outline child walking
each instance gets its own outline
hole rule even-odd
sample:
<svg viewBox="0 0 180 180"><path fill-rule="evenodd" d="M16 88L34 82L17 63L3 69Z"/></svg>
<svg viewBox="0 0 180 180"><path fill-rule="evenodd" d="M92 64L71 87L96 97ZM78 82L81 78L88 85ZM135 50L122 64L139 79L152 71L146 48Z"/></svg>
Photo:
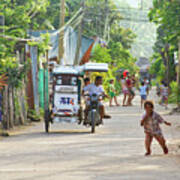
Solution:
<svg viewBox="0 0 180 180"><path fill-rule="evenodd" d="M117 101L116 92L114 85L114 81L112 78L110 81L109 90L109 94L110 98L109 102L109 106L112 107L112 103L113 97L116 105L116 106L120 106L119 105Z"/></svg>
<svg viewBox="0 0 180 180"><path fill-rule="evenodd" d="M144 82L142 82L140 88L141 104L141 108L142 108L144 103L147 98L147 87Z"/></svg>
<svg viewBox="0 0 180 180"><path fill-rule="evenodd" d="M168 154L168 150L165 139L163 136L160 126L160 124L164 123L165 124L169 126L171 126L171 123L168 122L163 119L159 114L154 111L154 106L152 102L150 101L146 101L144 104L145 113L142 118L141 122L141 126L144 126L145 138L145 145L146 151L145 156L147 156L151 154L151 144L154 137L157 141L158 141L164 152L164 154Z"/></svg>
<svg viewBox="0 0 180 180"><path fill-rule="evenodd" d="M167 83L164 83L164 85L161 89L162 101L161 101L164 105L166 110L167 108L168 110L168 103L169 89Z"/></svg>

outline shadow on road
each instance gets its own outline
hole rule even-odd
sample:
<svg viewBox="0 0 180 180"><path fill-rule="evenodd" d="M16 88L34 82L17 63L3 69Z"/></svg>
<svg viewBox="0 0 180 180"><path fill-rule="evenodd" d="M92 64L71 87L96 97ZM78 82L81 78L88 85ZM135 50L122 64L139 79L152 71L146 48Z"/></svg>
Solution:
<svg viewBox="0 0 180 180"><path fill-rule="evenodd" d="M78 130L62 130L58 131L50 131L49 133L41 132L29 132L25 133L13 134L5 140L11 141L12 140L14 141L15 138L22 139L26 138L24 139L29 140L29 139L48 138L58 137L69 136L73 136L84 135L91 134L91 132L90 131Z"/></svg>

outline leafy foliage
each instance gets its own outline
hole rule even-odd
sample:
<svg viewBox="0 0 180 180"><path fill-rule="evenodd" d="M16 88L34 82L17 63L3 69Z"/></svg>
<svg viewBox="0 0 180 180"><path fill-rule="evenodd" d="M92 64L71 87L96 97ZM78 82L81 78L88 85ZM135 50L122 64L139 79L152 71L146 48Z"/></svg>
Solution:
<svg viewBox="0 0 180 180"><path fill-rule="evenodd" d="M5 75L9 78L8 79L7 81L10 86L14 87L18 88L16 87L21 87L22 79L26 77L25 76L29 66L28 63L23 64L25 65L19 66L19 65L16 60L16 58L9 57L11 58L6 58L5 60L1 60L0 63L0 72L3 74L7 74Z"/></svg>
<svg viewBox="0 0 180 180"><path fill-rule="evenodd" d="M172 81L170 85L171 89L171 93L169 98L169 102L172 103L176 103L180 102L180 95L178 91L178 87L177 83L178 82Z"/></svg>
<svg viewBox="0 0 180 180"><path fill-rule="evenodd" d="M135 37L131 30L119 27L119 23L122 18L121 14L116 10L116 6L112 0L108 1L108 5L104 0L94 1L96 0L89 0L85 2L85 16L83 24L83 34L90 36L104 37L105 29L105 22L108 14L108 29L110 29L109 34L109 43L107 48L102 48L101 46L97 46L93 53L92 60L98 62L104 62L109 63L112 70L108 75L107 82L109 78L112 78L116 76L116 70L119 68L123 68L128 69L134 73L136 68L134 64L135 60L130 53L129 49L130 49L132 44ZM24 1L20 0L2 0L0 5L1 13L5 16L6 22L5 27L5 34L13 37L17 37L26 38L28 29L36 30L39 29L53 29L59 27L60 0L28 0ZM14 81L13 84L10 77L9 80L15 87L20 85L18 79L22 79L24 70L26 69L26 66L19 71L19 66L15 59L15 54L14 50L16 45L17 45L17 41L15 40L8 41L3 38L0 38L0 57L2 61L0 64L2 71L9 71L9 76L14 77ZM72 17L81 6L81 0L66 0L66 21ZM46 48L47 50L49 37L46 35L40 38L43 40L40 42L29 42L29 45L34 45L38 46L39 52L43 54Z"/></svg>
<svg viewBox="0 0 180 180"><path fill-rule="evenodd" d="M171 86L172 90L172 98L179 95L175 92L176 86L174 82L172 81L176 79L175 67L174 58L174 54L178 49L178 39L180 36L180 1L178 0L154 0L153 3L153 10L152 8L149 14L149 16L150 21L151 21L158 25L157 36L157 40L154 47L155 54L154 57L156 59L153 64L151 70L152 73L158 72L158 74L159 78L164 79L164 77L167 82L172 82L170 86ZM160 72L157 71L158 68L160 68Z"/></svg>
<svg viewBox="0 0 180 180"><path fill-rule="evenodd" d="M180 15L180 1L178 0L154 0L153 4L154 6L154 7L150 12L149 14L150 20L157 24L161 24L161 25L164 30L164 35L165 33L164 40L169 42L174 45L177 45L177 37L180 36L180 30L179 32L180 26L180 21L179 23Z"/></svg>
<svg viewBox="0 0 180 180"><path fill-rule="evenodd" d="M97 45L94 50L91 58L92 61L99 62L110 63L112 61L111 57L109 53L109 50L106 48L101 47L101 45Z"/></svg>
<svg viewBox="0 0 180 180"><path fill-rule="evenodd" d="M31 28L32 29L36 30L38 28L42 27L43 25L38 23L38 19L42 14L46 12L46 9L50 1L46 0L28 0L24 1L18 0L2 0L0 4L0 9L1 15L3 15L5 19L5 25L4 32L5 38L4 36L0 36L0 67L1 73L7 72L8 80L8 84L9 84L14 87L19 87L21 86L21 82L27 73L28 67L28 62L25 63L20 65L16 58L16 50L19 45L20 45L19 40L15 39L18 38L27 38L27 30ZM35 42L30 45L37 45L40 53L44 51L47 47L48 41L48 35L46 35L42 37L40 42ZM6 36L10 36L7 39Z"/></svg>

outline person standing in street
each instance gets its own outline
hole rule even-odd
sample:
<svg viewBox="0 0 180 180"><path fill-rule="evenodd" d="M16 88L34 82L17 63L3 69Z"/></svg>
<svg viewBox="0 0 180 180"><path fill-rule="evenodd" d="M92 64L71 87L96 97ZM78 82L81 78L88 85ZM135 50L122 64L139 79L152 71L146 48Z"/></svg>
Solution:
<svg viewBox="0 0 180 180"><path fill-rule="evenodd" d="M129 92L127 86L126 80L124 76L122 74L121 79L121 85L124 98L123 96L123 102L122 106L127 106L126 100L129 94Z"/></svg>
<svg viewBox="0 0 180 180"><path fill-rule="evenodd" d="M130 75L128 75L126 82L129 94L128 93L128 97L127 106L132 106L132 100L134 96L134 93L132 89L132 80Z"/></svg>
<svg viewBox="0 0 180 180"><path fill-rule="evenodd" d="M146 85L147 89L147 95L149 95L150 86L150 82L148 78L145 77L144 80L144 84Z"/></svg>
<svg viewBox="0 0 180 180"><path fill-rule="evenodd" d="M131 95L131 105L132 103L132 102L136 94L135 95L136 87L136 79L135 75L132 75L131 80L132 84L131 93L130 91Z"/></svg>
<svg viewBox="0 0 180 180"><path fill-rule="evenodd" d="M169 89L167 83L164 82L163 87L162 85L161 92L162 100L161 101L165 107L165 109L168 109L168 101Z"/></svg>
<svg viewBox="0 0 180 180"><path fill-rule="evenodd" d="M141 104L141 109L143 106L143 105L147 98L147 87L144 82L142 82L140 88Z"/></svg>
<svg viewBox="0 0 180 180"><path fill-rule="evenodd" d="M114 101L117 107L118 105L119 107L118 101L117 103L116 90L114 86L114 80L112 79L110 80L109 89L109 98L110 96L109 102L109 106L112 107L112 101L114 98Z"/></svg>
<svg viewBox="0 0 180 180"><path fill-rule="evenodd" d="M146 101L144 104L145 113L142 118L141 122L141 126L145 127L144 128L144 131L146 136L145 139L145 143L146 151L145 156L151 155L151 144L154 137L158 142L162 148L164 153L164 154L168 154L168 150L165 139L162 133L160 126L160 124L164 123L166 125L171 126L171 123L168 122L163 119L158 113L154 111L154 106L153 102L149 101Z"/></svg>

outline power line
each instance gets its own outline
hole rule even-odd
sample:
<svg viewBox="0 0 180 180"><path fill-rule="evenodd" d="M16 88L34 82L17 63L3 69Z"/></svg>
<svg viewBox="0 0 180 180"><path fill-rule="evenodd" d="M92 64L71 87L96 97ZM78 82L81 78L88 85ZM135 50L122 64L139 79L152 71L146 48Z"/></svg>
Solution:
<svg viewBox="0 0 180 180"><path fill-rule="evenodd" d="M140 19L128 18L124 18L120 21L131 21L135 23L142 23L140 22L149 23L153 23L149 21L150 20L144 19Z"/></svg>

